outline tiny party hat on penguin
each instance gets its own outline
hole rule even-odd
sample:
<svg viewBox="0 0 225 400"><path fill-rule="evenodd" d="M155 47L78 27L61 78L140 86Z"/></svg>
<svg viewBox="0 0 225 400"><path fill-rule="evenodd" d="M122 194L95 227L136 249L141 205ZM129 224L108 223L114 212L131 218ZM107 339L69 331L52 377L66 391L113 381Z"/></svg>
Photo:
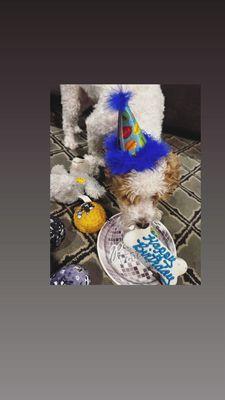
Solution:
<svg viewBox="0 0 225 400"><path fill-rule="evenodd" d="M131 91L124 91L121 87L117 90L114 90L108 97L107 102L110 108L111 109L118 112L118 124L117 131L106 137L105 144L105 159L106 165L113 175L118 175L125 174L133 170L139 171L143 171L147 169L154 169L160 159L167 156L170 150L169 146L165 142L152 139L150 131L148 134L141 129L128 103L133 95Z"/></svg>

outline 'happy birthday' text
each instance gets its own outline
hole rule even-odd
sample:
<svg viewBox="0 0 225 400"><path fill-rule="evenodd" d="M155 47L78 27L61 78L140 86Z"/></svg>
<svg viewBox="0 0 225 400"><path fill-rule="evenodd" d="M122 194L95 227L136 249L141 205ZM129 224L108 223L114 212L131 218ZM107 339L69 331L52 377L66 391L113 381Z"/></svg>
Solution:
<svg viewBox="0 0 225 400"><path fill-rule="evenodd" d="M164 281L165 284L169 285L170 281L174 279L171 269L176 259L168 249L162 245L162 244L159 240L154 234L151 233L147 236L137 240L137 244L133 245L133 247L140 255L144 257L145 260L151 264L151 266L165 278Z"/></svg>

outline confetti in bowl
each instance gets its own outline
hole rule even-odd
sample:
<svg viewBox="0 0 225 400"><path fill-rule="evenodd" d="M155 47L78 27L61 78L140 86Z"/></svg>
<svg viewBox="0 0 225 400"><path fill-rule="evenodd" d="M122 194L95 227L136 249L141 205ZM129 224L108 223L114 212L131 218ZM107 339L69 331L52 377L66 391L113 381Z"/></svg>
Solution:
<svg viewBox="0 0 225 400"><path fill-rule="evenodd" d="M153 271L149 268L141 257L137 255L137 253L132 250L127 248L123 243L123 239L124 233L121 225L120 214L116 214L106 222L99 233L97 243L97 249L100 262L104 270L114 283L118 285L160 285L159 279ZM176 256L176 249L172 237L166 227L159 221L154 221L152 228L157 236L170 251Z"/></svg>

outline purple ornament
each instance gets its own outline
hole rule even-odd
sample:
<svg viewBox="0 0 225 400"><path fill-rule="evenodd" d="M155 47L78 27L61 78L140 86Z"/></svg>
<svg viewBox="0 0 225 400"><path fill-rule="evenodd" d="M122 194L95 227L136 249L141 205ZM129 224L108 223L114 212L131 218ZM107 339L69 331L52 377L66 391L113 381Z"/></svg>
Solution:
<svg viewBox="0 0 225 400"><path fill-rule="evenodd" d="M65 237L65 228L63 223L58 217L54 216L50 216L50 241L51 249L53 249L59 246Z"/></svg>
<svg viewBox="0 0 225 400"><path fill-rule="evenodd" d="M53 285L68 285L81 286L85 286L90 285L90 279L88 271L80 265L71 264L63 267L53 275L50 279L50 284Z"/></svg>

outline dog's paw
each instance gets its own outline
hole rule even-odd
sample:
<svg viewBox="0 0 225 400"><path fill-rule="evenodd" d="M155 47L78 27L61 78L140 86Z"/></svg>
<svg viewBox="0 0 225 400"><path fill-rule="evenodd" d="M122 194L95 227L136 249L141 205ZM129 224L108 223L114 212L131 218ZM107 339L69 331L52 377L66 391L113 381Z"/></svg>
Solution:
<svg viewBox="0 0 225 400"><path fill-rule="evenodd" d="M76 143L75 139L73 137L69 136L65 136L64 141L64 143L65 147L70 148L68 149L74 150L78 147L78 143Z"/></svg>

